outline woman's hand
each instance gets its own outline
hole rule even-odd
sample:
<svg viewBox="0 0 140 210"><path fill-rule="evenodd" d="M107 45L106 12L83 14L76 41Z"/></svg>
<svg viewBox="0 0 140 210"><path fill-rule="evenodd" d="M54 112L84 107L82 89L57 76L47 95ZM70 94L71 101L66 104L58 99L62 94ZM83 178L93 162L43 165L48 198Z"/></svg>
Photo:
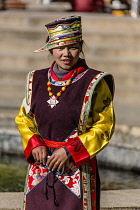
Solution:
<svg viewBox="0 0 140 210"><path fill-rule="evenodd" d="M46 165L48 166L49 170L56 171L54 170L60 171L65 163L68 159L67 154L66 156L66 152L64 148L59 148L61 149L56 150L50 157L47 161Z"/></svg>
<svg viewBox="0 0 140 210"><path fill-rule="evenodd" d="M46 165L46 161L47 155L48 155L47 150L45 146L39 146L37 147L32 150L32 154L35 160L36 160L44 165Z"/></svg>

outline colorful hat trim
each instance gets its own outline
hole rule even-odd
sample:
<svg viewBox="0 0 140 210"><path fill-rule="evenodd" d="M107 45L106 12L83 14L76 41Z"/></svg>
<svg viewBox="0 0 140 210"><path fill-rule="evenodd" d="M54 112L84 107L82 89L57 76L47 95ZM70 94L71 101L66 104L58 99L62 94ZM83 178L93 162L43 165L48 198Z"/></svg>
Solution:
<svg viewBox="0 0 140 210"><path fill-rule="evenodd" d="M33 52L39 52L52 49L57 47L67 45L76 43L81 41L82 39L82 34L81 17L79 16L71 16L71 17L60 19L57 20L53 22L46 25L45 26L47 29L49 37L49 41L41 48Z"/></svg>

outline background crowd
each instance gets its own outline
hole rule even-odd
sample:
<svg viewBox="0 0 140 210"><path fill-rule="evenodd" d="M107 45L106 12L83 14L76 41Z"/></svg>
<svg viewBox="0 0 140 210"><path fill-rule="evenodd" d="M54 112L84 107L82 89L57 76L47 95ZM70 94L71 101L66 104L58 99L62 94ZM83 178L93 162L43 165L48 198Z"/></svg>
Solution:
<svg viewBox="0 0 140 210"><path fill-rule="evenodd" d="M86 12L105 13L109 13L120 16L126 15L130 15L129 14L133 17L137 17L139 15L140 11L139 4L139 0L88 0L84 1L78 0L36 0L36 3L46 4L50 4L53 2L69 2L71 6L71 11ZM1 10L12 8L16 8L25 9L26 7L27 0L0 0L0 6Z"/></svg>

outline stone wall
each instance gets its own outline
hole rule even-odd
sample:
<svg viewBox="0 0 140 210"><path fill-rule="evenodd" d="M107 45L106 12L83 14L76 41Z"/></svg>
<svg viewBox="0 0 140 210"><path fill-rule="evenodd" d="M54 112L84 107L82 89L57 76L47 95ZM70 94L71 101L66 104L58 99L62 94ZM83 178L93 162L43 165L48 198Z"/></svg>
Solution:
<svg viewBox="0 0 140 210"><path fill-rule="evenodd" d="M114 167L126 169L140 171L140 142L140 127L125 125L116 125L116 128L109 145L102 151L97 155L98 159L99 160L101 164L106 165L112 167Z"/></svg>

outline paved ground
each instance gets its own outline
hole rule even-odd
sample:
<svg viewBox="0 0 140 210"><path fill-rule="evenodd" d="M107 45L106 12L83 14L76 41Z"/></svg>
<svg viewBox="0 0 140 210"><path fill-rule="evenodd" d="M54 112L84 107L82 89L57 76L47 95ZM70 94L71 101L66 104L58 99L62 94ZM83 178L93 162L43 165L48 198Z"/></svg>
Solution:
<svg viewBox="0 0 140 210"><path fill-rule="evenodd" d="M126 190L102 191L101 198L101 209L104 210L119 210L117 209L121 210L125 209L126 210L136 210L140 209L140 201L139 194L140 196L140 191L139 189L136 189L132 190ZM23 194L22 192L4 193L1 192L0 195L0 210L11 210L20 209L21 207L22 200Z"/></svg>

